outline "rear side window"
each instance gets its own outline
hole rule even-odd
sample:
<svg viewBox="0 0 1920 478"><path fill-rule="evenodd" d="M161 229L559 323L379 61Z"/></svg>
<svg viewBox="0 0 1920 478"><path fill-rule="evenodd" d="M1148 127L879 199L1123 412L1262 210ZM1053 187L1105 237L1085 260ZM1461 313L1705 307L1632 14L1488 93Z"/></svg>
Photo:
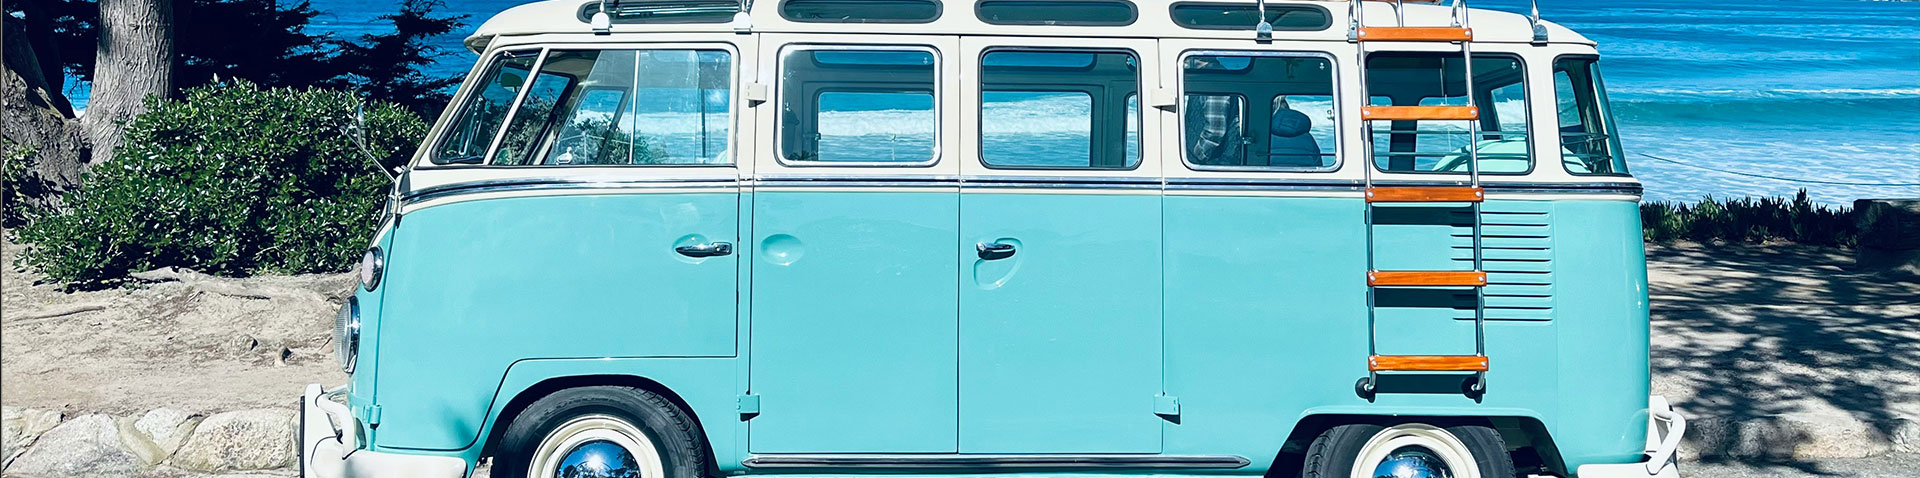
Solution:
<svg viewBox="0 0 1920 478"><path fill-rule="evenodd" d="M538 61L539 72L528 81L518 64L534 64L531 58L508 58L495 69L497 78L484 84L453 124L435 160L439 163L489 164L509 166L672 165L730 165L729 144L731 117L731 53L721 50L555 50ZM511 121L492 119L484 112L501 111L491 118L503 118L511 111ZM488 158L484 144L497 144ZM526 89L511 96L504 91L508 89Z"/></svg>
<svg viewBox="0 0 1920 478"><path fill-rule="evenodd" d="M936 160L938 115L936 88L936 58L931 50L910 47L895 49L840 49L826 50L796 49L787 51L782 59L780 93L781 121L779 133L781 158L787 163L804 165L863 164L925 164Z"/></svg>
<svg viewBox="0 0 1920 478"><path fill-rule="evenodd" d="M1367 57L1367 88L1372 106L1465 106L1470 98L1479 108L1479 137L1469 137L1473 122L1453 120L1431 120L1375 122L1371 125L1376 168L1388 172L1468 174L1470 158L1478 154L1478 171L1487 174L1525 174L1532 169L1524 69L1518 57L1475 54L1469 91L1464 58L1458 53L1381 52Z"/></svg>
<svg viewBox="0 0 1920 478"><path fill-rule="evenodd" d="M982 160L987 166L998 168L1076 169L1131 169L1139 164L1138 60L1129 52L1020 51L991 51L982 57L980 127Z"/></svg>
<svg viewBox="0 0 1920 478"><path fill-rule="evenodd" d="M1572 57L1556 60L1554 67L1554 78L1557 119L1563 165L1570 173L1580 175L1624 175L1628 173L1620 141L1612 120L1597 65L1597 59L1592 57Z"/></svg>
<svg viewBox="0 0 1920 478"><path fill-rule="evenodd" d="M1254 30L1260 19L1259 10L1256 5L1235 3L1183 2L1174 4L1171 8L1171 14L1175 23L1185 28L1211 30ZM1319 6L1301 5L1282 5L1268 4L1265 8L1267 20L1276 31L1316 31L1331 27L1331 20L1327 10Z"/></svg>
<svg viewBox="0 0 1920 478"><path fill-rule="evenodd" d="M806 23L927 23L938 19L942 13L941 3L934 0L784 0L780 5L780 14L790 21Z"/></svg>
<svg viewBox="0 0 1920 478"><path fill-rule="evenodd" d="M1337 138L1333 99L1333 62L1325 57L1244 53L1192 54L1182 61L1182 143L1185 162L1199 169L1238 168L1323 170L1332 168L1337 162Z"/></svg>
<svg viewBox="0 0 1920 478"><path fill-rule="evenodd" d="M1137 11L1131 2L1119 0L982 0L976 4L976 13L981 21L991 24L1004 25L1112 26L1131 25L1137 19Z"/></svg>

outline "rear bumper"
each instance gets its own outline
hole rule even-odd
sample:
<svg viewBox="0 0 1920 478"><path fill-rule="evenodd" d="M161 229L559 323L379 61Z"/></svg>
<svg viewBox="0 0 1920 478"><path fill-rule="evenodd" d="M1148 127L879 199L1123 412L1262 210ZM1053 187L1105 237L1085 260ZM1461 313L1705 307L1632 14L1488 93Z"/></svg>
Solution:
<svg viewBox="0 0 1920 478"><path fill-rule="evenodd" d="M464 478L468 469L466 461L453 457L414 455L376 452L362 448L357 444L359 425L346 405L333 401L319 384L308 385L301 398L298 457L301 478Z"/></svg>
<svg viewBox="0 0 1920 478"><path fill-rule="evenodd" d="M1649 420L1645 461L1638 463L1612 464L1592 464L1580 466L1575 473L1580 478L1679 478L1677 453L1680 440L1686 429L1685 418L1673 410L1663 397L1651 396L1649 406Z"/></svg>

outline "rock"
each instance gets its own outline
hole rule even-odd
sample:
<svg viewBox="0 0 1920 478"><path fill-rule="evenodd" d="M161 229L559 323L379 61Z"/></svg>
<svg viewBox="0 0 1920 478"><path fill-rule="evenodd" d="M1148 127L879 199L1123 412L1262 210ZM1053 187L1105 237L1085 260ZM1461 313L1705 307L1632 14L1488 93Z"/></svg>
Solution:
<svg viewBox="0 0 1920 478"><path fill-rule="evenodd" d="M148 412L137 419L131 418L119 419L117 423L123 445L140 457L145 465L156 465L168 459L181 445L200 421L200 417L179 410L168 408L160 408Z"/></svg>
<svg viewBox="0 0 1920 478"><path fill-rule="evenodd" d="M6 469L9 476L38 476L55 477L82 476L94 478L131 477L142 470L139 458L120 444L118 431L113 419L104 415L87 415L66 422L39 436L32 446Z"/></svg>
<svg viewBox="0 0 1920 478"><path fill-rule="evenodd" d="M28 447L38 436L57 426L60 422L61 413L53 411L4 407L4 418L0 420L0 460L0 468L10 462Z"/></svg>
<svg viewBox="0 0 1920 478"><path fill-rule="evenodd" d="M173 467L202 472L216 472L273 469L293 465L295 460L294 438L295 416L292 411L277 409L258 409L215 414L200 422L169 462Z"/></svg>

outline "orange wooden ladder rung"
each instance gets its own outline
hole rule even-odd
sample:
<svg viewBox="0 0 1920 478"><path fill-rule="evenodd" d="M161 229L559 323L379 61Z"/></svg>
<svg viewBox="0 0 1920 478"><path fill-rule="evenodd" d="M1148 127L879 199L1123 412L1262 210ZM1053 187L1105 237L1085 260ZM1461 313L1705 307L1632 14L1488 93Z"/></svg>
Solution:
<svg viewBox="0 0 1920 478"><path fill-rule="evenodd" d="M1463 186L1459 187L1371 187L1364 192L1368 203L1394 202L1408 203L1415 202L1482 202L1484 198L1484 188L1476 186Z"/></svg>
<svg viewBox="0 0 1920 478"><path fill-rule="evenodd" d="M1489 370L1489 358L1481 355L1430 356L1371 355L1368 360L1369 371L1426 371L1449 372L1484 372Z"/></svg>
<svg viewBox="0 0 1920 478"><path fill-rule="evenodd" d="M1486 273L1482 271L1368 271L1368 285L1379 287L1481 287L1487 285Z"/></svg>
<svg viewBox="0 0 1920 478"><path fill-rule="evenodd" d="M1363 27L1358 30L1356 41L1441 42L1460 42L1471 41L1473 36L1472 29L1465 27Z"/></svg>
<svg viewBox="0 0 1920 478"><path fill-rule="evenodd" d="M1479 120L1478 110L1476 106L1383 106L1364 106L1361 112L1363 120L1374 121L1438 120Z"/></svg>

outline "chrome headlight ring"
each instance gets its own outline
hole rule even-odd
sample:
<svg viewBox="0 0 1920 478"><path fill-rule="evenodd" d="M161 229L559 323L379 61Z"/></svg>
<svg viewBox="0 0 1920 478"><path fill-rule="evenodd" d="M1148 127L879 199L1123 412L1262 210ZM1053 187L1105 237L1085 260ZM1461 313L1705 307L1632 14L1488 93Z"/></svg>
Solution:
<svg viewBox="0 0 1920 478"><path fill-rule="evenodd" d="M355 370L360 339L360 333L361 321L357 298L350 296L337 314L334 334L335 352L343 371L350 374Z"/></svg>
<svg viewBox="0 0 1920 478"><path fill-rule="evenodd" d="M378 287L384 274L384 256L382 250L378 247L371 247L364 254L359 265L358 270L360 285L363 290L371 292Z"/></svg>

